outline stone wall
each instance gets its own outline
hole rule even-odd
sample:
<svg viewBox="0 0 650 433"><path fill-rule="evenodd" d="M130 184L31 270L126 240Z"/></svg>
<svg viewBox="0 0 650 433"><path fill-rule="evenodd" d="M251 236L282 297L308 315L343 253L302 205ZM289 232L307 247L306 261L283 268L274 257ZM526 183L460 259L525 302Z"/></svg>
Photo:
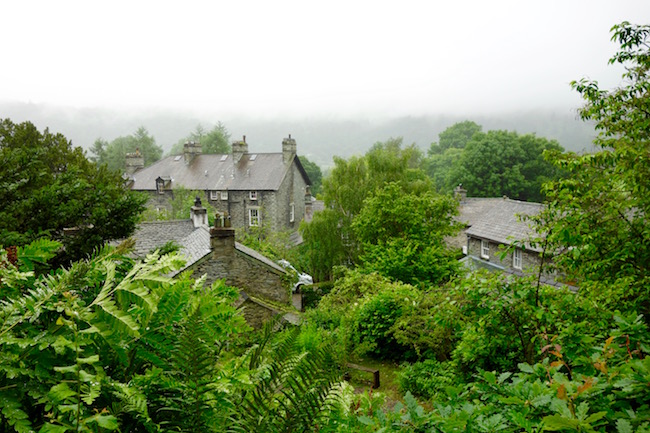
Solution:
<svg viewBox="0 0 650 433"><path fill-rule="evenodd" d="M275 302L291 306L291 288L285 272L279 271L235 248L234 243L234 229L223 230L223 237L218 233L214 235L216 229L212 228L212 252L190 267L196 276L207 275L207 283L210 284L219 279L225 279L226 284L243 290L251 296L263 298Z"/></svg>
<svg viewBox="0 0 650 433"><path fill-rule="evenodd" d="M541 260L538 252L522 250L522 269L520 270L514 268L513 263L513 251L509 252L502 260L500 256L507 246L505 245L489 241L489 259L485 259L481 257L481 239L472 237L468 237L468 254L486 261L503 267L511 271L536 271L539 267Z"/></svg>

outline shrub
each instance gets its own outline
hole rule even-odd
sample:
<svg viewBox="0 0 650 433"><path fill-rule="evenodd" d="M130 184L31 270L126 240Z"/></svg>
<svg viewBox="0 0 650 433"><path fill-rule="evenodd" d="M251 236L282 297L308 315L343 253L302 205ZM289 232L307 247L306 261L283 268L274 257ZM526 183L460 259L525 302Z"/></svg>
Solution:
<svg viewBox="0 0 650 433"><path fill-rule="evenodd" d="M432 359L429 359L411 364L406 363L402 365L402 370L398 373L399 389L404 394L409 392L416 396L428 399L432 399L439 393L444 391L446 387L455 385L455 381L456 373L452 363L444 362L442 363Z"/></svg>

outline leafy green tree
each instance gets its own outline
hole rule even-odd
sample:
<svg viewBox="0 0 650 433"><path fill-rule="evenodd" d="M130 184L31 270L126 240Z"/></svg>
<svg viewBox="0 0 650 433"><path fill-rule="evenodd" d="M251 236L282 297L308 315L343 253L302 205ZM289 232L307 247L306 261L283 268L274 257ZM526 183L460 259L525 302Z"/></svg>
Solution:
<svg viewBox="0 0 650 433"><path fill-rule="evenodd" d="M430 156L443 153L448 149L464 149L469 140L477 133L482 131L482 127L481 126L472 121L467 120L455 124L449 127L444 131L439 134L439 143L432 143L428 151L428 155Z"/></svg>
<svg viewBox="0 0 650 433"><path fill-rule="evenodd" d="M447 250L444 237L456 233L456 225L452 219L456 212L457 202L448 196L441 196L429 191L419 195L406 193L398 183L390 183L365 201L364 206L351 225L361 245L362 252L360 258L363 268L403 282L416 285L421 283L436 284L446 281L455 274L457 267L456 258Z"/></svg>
<svg viewBox="0 0 650 433"><path fill-rule="evenodd" d="M312 195L316 196L320 194L322 190L322 172L319 166L315 163L309 160L304 156L300 156L299 158L302 165L310 179L312 183L311 186L311 191Z"/></svg>
<svg viewBox="0 0 650 433"><path fill-rule="evenodd" d="M143 155L145 167L161 159L162 153L162 148L156 144L154 137L150 135L145 128L141 125L134 134L117 138L109 143L101 138L97 139L90 150L95 155L91 158L99 164L106 164L109 170L123 172L125 167L126 154L135 152L137 149Z"/></svg>
<svg viewBox="0 0 650 433"><path fill-rule="evenodd" d="M222 122L218 122L210 131L206 132L202 125L198 124L193 132L188 136L180 140L175 144L172 147L169 153L171 155L182 154L184 144L189 141L201 143L202 153L209 154L227 154L231 152L230 139L230 133Z"/></svg>
<svg viewBox="0 0 650 433"><path fill-rule="evenodd" d="M637 26L624 22L613 27L612 39L620 44L620 49L610 60L610 64L619 64L625 67L622 86L611 90L602 90L597 82L584 79L571 84L585 99L585 105L578 111L583 119L594 123L598 133L595 143L601 150L597 153L584 155L554 153L554 163L568 172L568 177L546 185L546 193L549 199L549 207L540 219L540 232L548 234L545 241L556 248L557 256L555 261L568 278L577 280L584 291L592 294L599 302L611 305L632 304L647 317L650 312L650 297L647 289L650 285L650 225L648 218L650 211L650 133L649 125L650 97L647 90L650 86L650 26Z"/></svg>
<svg viewBox="0 0 650 433"><path fill-rule="evenodd" d="M30 122L16 124L6 119L0 122L0 200L3 204L0 210L0 245L24 245L39 237L49 237L64 242L65 251L59 256L61 260L83 257L109 240L127 237L133 230L144 207L145 197L126 189L119 173L110 171L104 166L98 166L86 159L81 148L73 148L71 144L63 135L50 133L47 129L42 133ZM65 228L73 228L71 236L64 236Z"/></svg>
<svg viewBox="0 0 650 433"><path fill-rule="evenodd" d="M469 195L479 197L496 197L505 195L511 198L528 201L542 201L541 186L545 181L559 177L561 170L544 160L544 152L562 152L562 147L555 141L529 135L520 135L515 132L501 131L489 131L485 133L475 133L465 146L458 163L450 174L452 184L447 187L463 184Z"/></svg>
<svg viewBox="0 0 650 433"><path fill-rule="evenodd" d="M332 265L357 265L359 261L360 246L352 227L353 220L362 210L365 199L371 196L389 182L399 182L404 192L418 194L432 189L430 180L420 168L422 154L414 144L403 148L401 137L383 142L375 143L365 156L354 156L346 160L338 157L334 158L335 166L323 183L323 194L326 210L315 214L312 222L301 225L301 229L305 243L303 250L312 266L309 273L314 276L331 277Z"/></svg>

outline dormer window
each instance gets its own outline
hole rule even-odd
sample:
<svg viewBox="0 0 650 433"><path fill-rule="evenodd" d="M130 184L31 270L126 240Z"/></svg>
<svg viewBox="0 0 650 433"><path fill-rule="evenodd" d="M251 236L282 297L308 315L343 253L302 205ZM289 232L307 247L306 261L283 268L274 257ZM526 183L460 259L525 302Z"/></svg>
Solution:
<svg viewBox="0 0 650 433"><path fill-rule="evenodd" d="M210 200L217 200L219 196L218 191L210 191Z"/></svg>
<svg viewBox="0 0 650 433"><path fill-rule="evenodd" d="M220 197L222 201L227 201L228 199L228 191L221 191L220 193Z"/></svg>
<svg viewBox="0 0 650 433"><path fill-rule="evenodd" d="M160 178L159 177L156 181L156 188L158 193L160 194L164 194L164 180Z"/></svg>
<svg viewBox="0 0 650 433"><path fill-rule="evenodd" d="M251 191L250 190L249 195L250 200L257 200L258 197L257 192L258 191Z"/></svg>

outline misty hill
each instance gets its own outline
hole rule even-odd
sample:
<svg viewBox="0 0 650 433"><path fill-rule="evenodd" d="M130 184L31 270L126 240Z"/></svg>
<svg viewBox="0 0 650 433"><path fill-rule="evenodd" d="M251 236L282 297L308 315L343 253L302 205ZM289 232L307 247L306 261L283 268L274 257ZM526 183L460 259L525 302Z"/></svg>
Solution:
<svg viewBox="0 0 650 433"><path fill-rule="evenodd" d="M134 133L138 127L144 126L166 152L174 143L187 136L200 122L207 130L218 121L223 122L235 140L246 134L251 150L262 152L274 152L280 149L282 139L290 133L297 141L299 154L305 155L324 168L331 166L333 155L345 157L355 154L362 154L377 141L384 141L392 137L403 137L405 144L415 143L424 150L438 140L438 134L458 121L471 120L483 126L483 130L503 129L524 133L534 133L539 136L557 140L566 149L580 152L592 150L591 143L595 134L592 126L578 119L576 112L533 111L475 116L433 115L392 118L352 118L348 119L320 117L263 119L249 118L211 118L188 113L167 111L146 111L132 112L103 109L74 109L37 104L17 103L0 103L0 118L9 118L16 122L31 121L40 129L49 128L51 132L61 132L76 145L88 149L99 136L107 141Z"/></svg>

